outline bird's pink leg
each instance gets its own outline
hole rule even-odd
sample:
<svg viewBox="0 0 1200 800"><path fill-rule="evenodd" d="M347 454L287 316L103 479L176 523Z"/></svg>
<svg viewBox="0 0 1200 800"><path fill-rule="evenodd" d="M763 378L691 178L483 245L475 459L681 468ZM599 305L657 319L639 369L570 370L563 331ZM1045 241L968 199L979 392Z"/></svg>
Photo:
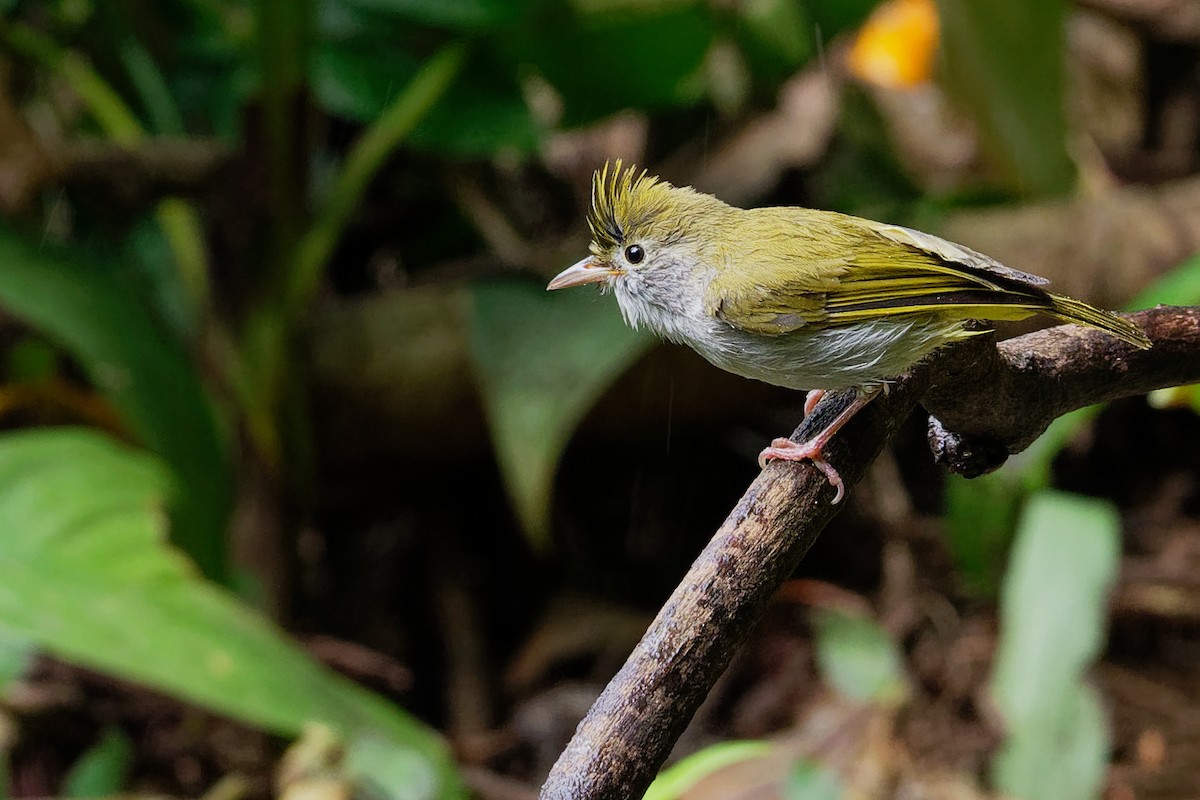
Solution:
<svg viewBox="0 0 1200 800"><path fill-rule="evenodd" d="M813 438L803 443L798 443L786 438L777 438L759 454L759 464L762 469L773 459L792 461L809 460L824 474L831 485L837 490L832 503L837 504L844 497L845 489L844 484L838 472L823 456L823 449L837 432L856 414L873 400L880 389L861 389L851 403L835 417L835 419Z"/></svg>
<svg viewBox="0 0 1200 800"><path fill-rule="evenodd" d="M803 409L805 417L809 416L819 403L827 391L823 389L812 389L807 393Z"/></svg>

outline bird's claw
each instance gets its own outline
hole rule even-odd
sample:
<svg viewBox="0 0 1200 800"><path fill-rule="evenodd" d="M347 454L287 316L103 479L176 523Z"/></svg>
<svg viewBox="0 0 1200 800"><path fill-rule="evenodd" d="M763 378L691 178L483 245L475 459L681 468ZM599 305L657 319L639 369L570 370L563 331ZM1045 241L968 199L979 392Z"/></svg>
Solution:
<svg viewBox="0 0 1200 800"><path fill-rule="evenodd" d="M770 461L775 460L799 461L807 460L823 473L830 484L836 491L832 503L837 504L844 498L845 492L844 483L835 467L824 459L821 449L810 444L800 444L785 438L776 438L760 453L758 461L760 468L765 468Z"/></svg>

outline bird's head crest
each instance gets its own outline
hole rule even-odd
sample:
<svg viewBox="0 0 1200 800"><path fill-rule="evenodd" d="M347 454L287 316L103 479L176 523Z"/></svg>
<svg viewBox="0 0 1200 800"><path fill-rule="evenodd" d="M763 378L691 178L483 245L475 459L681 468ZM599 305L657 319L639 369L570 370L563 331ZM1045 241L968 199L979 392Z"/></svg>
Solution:
<svg viewBox="0 0 1200 800"><path fill-rule="evenodd" d="M618 159L607 163L593 174L590 207L586 218L595 244L602 250L608 250L621 245L631 233L640 231L669 209L671 185L643 170L639 172L636 166L623 167L622 161Z"/></svg>

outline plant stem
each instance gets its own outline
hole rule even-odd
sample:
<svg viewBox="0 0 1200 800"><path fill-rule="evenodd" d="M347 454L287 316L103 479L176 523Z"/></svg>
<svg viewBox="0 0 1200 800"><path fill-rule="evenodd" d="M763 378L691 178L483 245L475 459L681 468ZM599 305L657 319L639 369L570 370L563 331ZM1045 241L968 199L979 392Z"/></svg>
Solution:
<svg viewBox="0 0 1200 800"><path fill-rule="evenodd" d="M132 147L146 139L145 130L119 94L78 54L62 48L48 38L26 25L0 20L0 38L14 50L59 74L84 103L109 138L125 147ZM188 318L195 330L197 323L208 310L210 302L209 267L202 226L193 207L182 199L170 198L157 204L155 217L171 249L188 302Z"/></svg>
<svg viewBox="0 0 1200 800"><path fill-rule="evenodd" d="M332 188L328 201L300 243L286 291L285 313L291 320L303 313L314 295L324 268L347 221L371 179L394 149L440 99L462 68L466 54L465 46L457 44L446 47L428 61L399 96L391 103L353 146Z"/></svg>

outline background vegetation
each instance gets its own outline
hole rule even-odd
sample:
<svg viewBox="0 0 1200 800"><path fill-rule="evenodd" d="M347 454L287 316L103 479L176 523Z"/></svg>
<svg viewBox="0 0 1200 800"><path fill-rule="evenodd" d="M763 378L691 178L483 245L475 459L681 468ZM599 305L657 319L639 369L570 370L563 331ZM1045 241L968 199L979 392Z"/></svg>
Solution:
<svg viewBox="0 0 1200 800"><path fill-rule="evenodd" d="M2 0L0 12L0 796L366 794L408 798L531 796L577 721L751 477L761 444L798 421L801 397L737 379L625 329L610 299L584 290L548 296L544 282L587 248L582 218L591 170L615 156L740 204L802 203L931 229L1052 280L1066 292L1109 307L1200 303L1200 17L1135 1L775 0ZM1196 795L1200 530L1200 393L1185 388L1072 415L997 474L968 483L932 468L918 417L853 496L679 745L680 760L652 789L652 797L857 796L1183 797Z"/></svg>

